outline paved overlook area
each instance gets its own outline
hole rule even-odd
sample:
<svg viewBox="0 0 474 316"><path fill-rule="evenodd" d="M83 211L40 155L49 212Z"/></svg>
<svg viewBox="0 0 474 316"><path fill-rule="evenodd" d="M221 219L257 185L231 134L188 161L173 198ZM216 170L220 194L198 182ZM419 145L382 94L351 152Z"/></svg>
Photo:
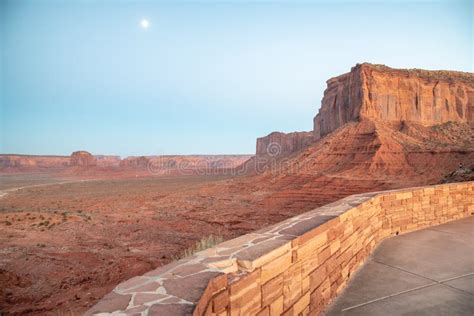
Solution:
<svg viewBox="0 0 474 316"><path fill-rule="evenodd" d="M474 216L468 218L394 237L383 241L366 263L357 273L344 291L330 307L327 316L342 315L474 315Z"/></svg>

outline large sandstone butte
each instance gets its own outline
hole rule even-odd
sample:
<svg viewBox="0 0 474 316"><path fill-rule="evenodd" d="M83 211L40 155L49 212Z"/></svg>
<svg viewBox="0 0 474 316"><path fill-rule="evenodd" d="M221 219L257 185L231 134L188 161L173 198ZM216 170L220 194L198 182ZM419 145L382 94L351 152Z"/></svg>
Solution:
<svg viewBox="0 0 474 316"><path fill-rule="evenodd" d="M267 156L288 155L295 152L299 151L309 146L313 140L313 136L311 132L295 132L289 133L273 132L268 135L263 137L258 138L256 144L256 156Z"/></svg>
<svg viewBox="0 0 474 316"><path fill-rule="evenodd" d="M84 167L92 167L97 165L97 159L90 153L86 151L77 151L72 153L70 162L71 166Z"/></svg>
<svg viewBox="0 0 474 316"><path fill-rule="evenodd" d="M314 119L314 133L316 140L332 132L348 122L367 119L394 122L411 122L420 124L424 126L432 126L448 122L469 123L474 123L474 77L472 73L468 73L452 71L432 71L416 69L395 69L382 65L374 65L365 63L356 65L350 72L328 80L320 110Z"/></svg>

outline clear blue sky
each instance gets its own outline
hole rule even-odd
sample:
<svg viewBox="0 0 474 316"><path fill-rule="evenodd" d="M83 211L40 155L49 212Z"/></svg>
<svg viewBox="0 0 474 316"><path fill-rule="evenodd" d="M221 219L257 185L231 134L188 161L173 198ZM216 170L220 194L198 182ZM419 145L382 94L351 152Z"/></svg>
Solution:
<svg viewBox="0 0 474 316"><path fill-rule="evenodd" d="M470 1L385 1L278 1L193 1L46 1L0 0L1 72L0 143L2 153L69 154L75 150L84 149L96 154L138 155L143 154L183 154L254 153L255 138L276 130L287 132L312 129L312 119L319 107L327 79L348 71L358 62L382 63L394 67L473 71L473 9ZM152 23L147 30L139 26L144 17Z"/></svg>

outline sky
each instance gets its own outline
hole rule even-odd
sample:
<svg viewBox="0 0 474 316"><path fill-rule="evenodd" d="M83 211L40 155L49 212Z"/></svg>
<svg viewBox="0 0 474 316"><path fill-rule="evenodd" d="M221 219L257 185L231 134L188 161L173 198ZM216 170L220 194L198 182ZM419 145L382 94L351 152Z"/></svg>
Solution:
<svg viewBox="0 0 474 316"><path fill-rule="evenodd" d="M398 68L446 69L473 72L473 7L471 1L181 1L84 1L0 0L0 153L68 155L75 150L87 150L95 154L139 155L170 154L254 154L256 138L274 131L290 132L312 130L312 119L319 109L327 79L349 71L356 63L367 62L384 64ZM148 28L143 28L140 23L144 19L150 22Z"/></svg>

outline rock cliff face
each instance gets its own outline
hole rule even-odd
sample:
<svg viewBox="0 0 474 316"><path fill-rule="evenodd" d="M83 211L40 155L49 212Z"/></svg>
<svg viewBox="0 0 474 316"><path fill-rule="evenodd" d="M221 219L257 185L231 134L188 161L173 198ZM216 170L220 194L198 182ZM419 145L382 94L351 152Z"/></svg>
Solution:
<svg viewBox="0 0 474 316"><path fill-rule="evenodd" d="M314 134L315 140L321 138L348 122L365 119L380 120L394 122L413 122L426 126L431 126L448 122L474 123L474 74L452 71L431 71L415 69L410 70L394 69L381 65L364 64L355 65L350 72L328 80L320 110L314 119Z"/></svg>
<svg viewBox="0 0 474 316"><path fill-rule="evenodd" d="M71 157L70 166L87 167L92 167L97 165L97 159L90 153L86 151L77 151L72 153Z"/></svg>
<svg viewBox="0 0 474 316"><path fill-rule="evenodd" d="M47 156L25 155L16 155L2 154L0 157L0 170L8 170L12 171L17 170L23 170L28 171L34 169L57 169L64 168L68 166L70 162L70 156Z"/></svg>
<svg viewBox="0 0 474 316"><path fill-rule="evenodd" d="M121 159L121 157L120 156L110 155L94 155L97 161L97 166L100 167L118 167L120 163Z"/></svg>
<svg viewBox="0 0 474 316"><path fill-rule="evenodd" d="M273 132L266 136L258 138L256 144L256 156L274 156L287 155L296 152L305 148L309 146L313 140L313 136L311 132L295 132L289 133Z"/></svg>
<svg viewBox="0 0 474 316"><path fill-rule="evenodd" d="M129 168L142 169L147 168L147 167L149 163L149 158L144 156L134 157L136 156L130 156L120 161L119 166L123 168Z"/></svg>
<svg viewBox="0 0 474 316"><path fill-rule="evenodd" d="M120 167L124 169L143 170L147 169L149 171L153 173L160 174L162 173L167 174L177 172L183 172L187 175L189 170L200 171L197 173L205 173L214 171L218 169L225 169L234 168L242 164L253 156L246 155L185 155L181 156L175 155L163 156L141 156L137 157L133 156L128 157L120 161Z"/></svg>

